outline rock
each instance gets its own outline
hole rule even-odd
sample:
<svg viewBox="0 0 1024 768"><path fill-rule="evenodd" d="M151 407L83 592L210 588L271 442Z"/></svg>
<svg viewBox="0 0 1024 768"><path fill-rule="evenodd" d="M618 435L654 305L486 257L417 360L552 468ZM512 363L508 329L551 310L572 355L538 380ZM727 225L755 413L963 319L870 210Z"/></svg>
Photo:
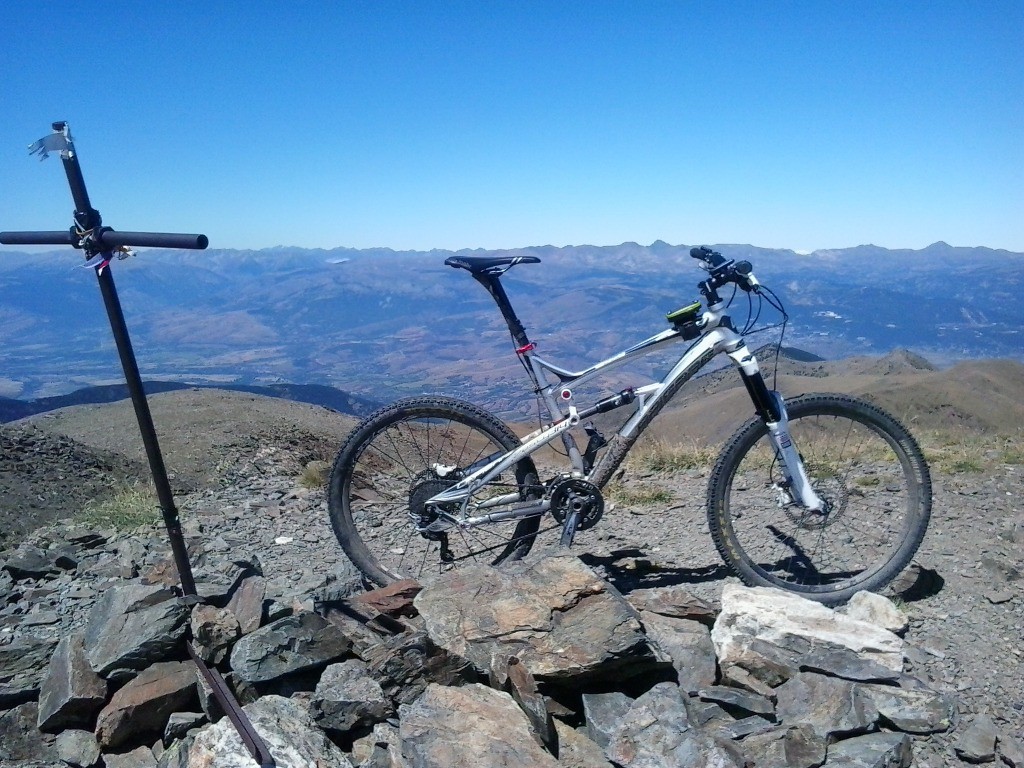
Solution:
<svg viewBox="0 0 1024 768"><path fill-rule="evenodd" d="M229 598L226 608L234 615L239 625L241 634L245 635L255 630L260 626L263 616L264 608L263 604L266 596L266 581L263 576L251 575L242 579Z"/></svg>
<svg viewBox="0 0 1024 768"><path fill-rule="evenodd" d="M0 570L7 571L15 582L25 579L44 579L61 571L52 555L34 546L24 543L7 556L4 561L0 563Z"/></svg>
<svg viewBox="0 0 1024 768"><path fill-rule="evenodd" d="M228 608L217 608L210 605L198 604L192 609L190 622L193 647L200 658L209 664L219 664L227 655L232 645L242 634L238 620Z"/></svg>
<svg viewBox="0 0 1024 768"><path fill-rule="evenodd" d="M165 747L170 745L174 740L185 738L189 731L202 725L208 720L204 712L174 712L170 716L164 729L162 741Z"/></svg>
<svg viewBox="0 0 1024 768"><path fill-rule="evenodd" d="M544 750L535 739L526 716L509 695L476 683L455 688L431 684L414 703L401 706L399 731L402 751L411 768L467 768L479 766L515 765L524 768L557 768L558 763L552 755Z"/></svg>
<svg viewBox="0 0 1024 768"><path fill-rule="evenodd" d="M626 598L635 609L641 612L648 612L668 617L696 621L710 628L714 623L717 613L712 606L705 601L695 596L687 588L680 586L633 590Z"/></svg>
<svg viewBox="0 0 1024 768"><path fill-rule="evenodd" d="M422 588L420 583L407 579L393 583L389 585L353 596L349 600L354 607L363 612L372 615L378 613L383 613L394 617L415 615L414 600Z"/></svg>
<svg viewBox="0 0 1024 768"><path fill-rule="evenodd" d="M89 662L95 672L106 678L123 676L122 670L136 671L174 655L180 648L187 626L189 612L171 590L160 586L133 583L113 587L105 592L90 612L84 640Z"/></svg>
<svg viewBox="0 0 1024 768"><path fill-rule="evenodd" d="M950 729L955 713L955 703L952 698L932 690L907 690L891 686L861 684L859 690L868 697L879 712L882 722L897 730L917 734L925 734L944 731Z"/></svg>
<svg viewBox="0 0 1024 768"><path fill-rule="evenodd" d="M826 768L908 768L914 764L910 738L906 734L887 733L872 733L840 741L829 747Z"/></svg>
<svg viewBox="0 0 1024 768"><path fill-rule="evenodd" d="M753 714L773 720L775 716L775 707L767 697L725 686L711 686L698 692L698 696L702 700L716 703L735 716L742 717Z"/></svg>
<svg viewBox="0 0 1024 768"><path fill-rule="evenodd" d="M253 683L270 681L292 673L321 667L344 656L351 649L351 642L339 629L314 613L304 612L283 618L242 637L234 646L231 653L231 667L240 678Z"/></svg>
<svg viewBox="0 0 1024 768"><path fill-rule="evenodd" d="M100 744L105 751L131 741L137 743L140 737L162 734L172 713L179 710L186 710L198 703L196 670L194 664L190 661L157 663L142 672L114 694L97 718L96 734Z"/></svg>
<svg viewBox="0 0 1024 768"><path fill-rule="evenodd" d="M859 655L848 648L832 646L825 648L811 650L798 661L800 671L816 672L853 681L876 682L898 682L902 673Z"/></svg>
<svg viewBox="0 0 1024 768"><path fill-rule="evenodd" d="M316 725L329 731L346 732L360 726L371 726L391 716L394 710L379 683L370 676L366 663L356 658L330 665L323 671L311 702L310 713Z"/></svg>
<svg viewBox="0 0 1024 768"><path fill-rule="evenodd" d="M38 714L37 704L33 701L21 704L5 712L0 712L0 766L16 761L27 760L35 760L44 761L57 759L55 737L38 731L36 725Z"/></svg>
<svg viewBox="0 0 1024 768"><path fill-rule="evenodd" d="M509 690L514 700L527 717L535 734L548 749L552 749L557 742L553 721L548 711L544 696L540 693L535 679L524 665L516 657L512 657L507 664Z"/></svg>
<svg viewBox="0 0 1024 768"><path fill-rule="evenodd" d="M620 692L609 693L583 693L582 698L582 704L586 727L586 732L589 738L601 747L606 748L610 742L615 731L633 703L633 699Z"/></svg>
<svg viewBox="0 0 1024 768"><path fill-rule="evenodd" d="M40 688L38 726L41 731L56 733L68 728L90 725L93 717L106 701L107 683L93 671L86 658L82 635L74 634L62 638L51 656L47 671Z"/></svg>
<svg viewBox="0 0 1024 768"><path fill-rule="evenodd" d="M602 748L581 732L555 718L553 722L556 733L558 752L558 765L562 768L613 768L612 764L605 757Z"/></svg>
<svg viewBox="0 0 1024 768"><path fill-rule="evenodd" d="M95 736L91 731L71 729L64 731L57 736L55 742L55 747L58 759L75 768L92 768L98 764L100 757L100 748Z"/></svg>
<svg viewBox="0 0 1024 768"><path fill-rule="evenodd" d="M998 748L999 756L1003 763L1013 768L1024 768L1024 743L1018 738L1001 735L998 741Z"/></svg>
<svg viewBox="0 0 1024 768"><path fill-rule="evenodd" d="M670 617L643 610L640 615L644 631L657 659L671 663L676 672L679 685L684 691L694 691L714 684L717 672L717 661L709 629L701 623L689 619Z"/></svg>
<svg viewBox="0 0 1024 768"><path fill-rule="evenodd" d="M351 753L351 759L360 768L408 768L408 764L401 755L398 728L387 723L377 723L373 728L370 734L354 741Z"/></svg>
<svg viewBox="0 0 1024 768"><path fill-rule="evenodd" d="M721 668L740 666L762 681L774 686L793 676L799 668L800 661L812 648L831 647L847 648L861 657L897 672L903 669L903 641L893 633L869 623L847 617L816 602L779 590L758 587L752 588L729 584L723 588L722 610L711 632Z"/></svg>
<svg viewBox="0 0 1024 768"><path fill-rule="evenodd" d="M991 717L987 715L977 715L957 740L954 746L955 751L958 757L967 762L974 763L991 762L995 760L995 749L998 736L998 731Z"/></svg>
<svg viewBox="0 0 1024 768"><path fill-rule="evenodd" d="M802 672L795 676L777 689L776 713L780 721L787 725L807 725L818 735L825 738L866 732L877 722L879 714L870 698L861 692L858 684L813 673Z"/></svg>
<svg viewBox="0 0 1024 768"><path fill-rule="evenodd" d="M37 698L57 641L32 637L25 637L0 646L0 708L10 707Z"/></svg>
<svg viewBox="0 0 1024 768"><path fill-rule="evenodd" d="M881 595L864 591L855 594L841 610L846 615L851 618L873 624L901 636L905 633L909 625L909 621L905 612L900 609L889 599Z"/></svg>
<svg viewBox="0 0 1024 768"><path fill-rule="evenodd" d="M129 752L123 753L105 753L104 758L105 768L156 768L158 762L150 748L145 746L140 746Z"/></svg>
<svg viewBox="0 0 1024 768"><path fill-rule="evenodd" d="M438 648L424 632L409 631L389 638L362 651L362 656L367 663L371 674L381 685L386 695L397 704L410 703L420 696L428 684L453 685L477 681L477 675L471 663Z"/></svg>
<svg viewBox="0 0 1024 768"><path fill-rule="evenodd" d="M307 768L314 766L337 768L352 768L352 764L341 750L329 740L323 731L315 727L308 712L298 701L269 694L244 707L244 711L270 752L277 768ZM229 719L225 718L215 724L204 727L190 740L175 743L160 757L159 766L165 768L253 768L255 763Z"/></svg>
<svg viewBox="0 0 1024 768"><path fill-rule="evenodd" d="M826 738L818 735L809 725L785 725L768 732L750 735L743 740L740 746L744 755L758 768L817 768L825 761L827 748Z"/></svg>
<svg viewBox="0 0 1024 768"><path fill-rule="evenodd" d="M667 766L683 766L725 768L732 766L743 768L744 761L741 755L731 747L714 739L689 722L682 691L673 683L659 683L634 701L614 732L612 739L606 749L607 758L623 768L663 768Z"/></svg>
<svg viewBox="0 0 1024 768"><path fill-rule="evenodd" d="M480 565L453 571L425 588L414 600L433 640L449 651L471 661L479 672L486 674L491 668L493 656L517 657L539 681L599 674L606 680L619 669L631 675L648 667L653 659L635 610L576 557L563 555L544 558L532 563L518 563L499 569Z"/></svg>

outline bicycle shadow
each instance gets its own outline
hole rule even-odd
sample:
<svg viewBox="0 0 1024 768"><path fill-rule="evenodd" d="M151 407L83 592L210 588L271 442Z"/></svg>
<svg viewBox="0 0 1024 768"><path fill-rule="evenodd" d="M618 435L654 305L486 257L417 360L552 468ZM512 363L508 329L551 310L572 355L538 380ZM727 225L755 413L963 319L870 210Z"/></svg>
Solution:
<svg viewBox="0 0 1024 768"><path fill-rule="evenodd" d="M734 575L725 564L688 568L669 568L651 563L643 550L636 548L628 548L611 551L608 555L597 555L590 553L579 554L579 559L597 572L619 592L626 594L635 590L685 585L709 584L716 582L724 583L726 579Z"/></svg>

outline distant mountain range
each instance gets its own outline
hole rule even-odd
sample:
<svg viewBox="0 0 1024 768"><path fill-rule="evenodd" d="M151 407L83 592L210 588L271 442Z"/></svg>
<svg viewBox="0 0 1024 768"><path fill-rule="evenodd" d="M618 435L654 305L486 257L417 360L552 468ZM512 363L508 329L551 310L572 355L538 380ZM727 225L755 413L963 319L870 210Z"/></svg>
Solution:
<svg viewBox="0 0 1024 768"><path fill-rule="evenodd" d="M428 390L464 396L504 413L518 412L527 389L506 330L488 295L466 274L443 266L449 251L399 252L383 249L312 250L282 247L253 251L149 251L112 265L142 373L147 380L253 387L309 385L337 388L358 407ZM1024 254L936 243L918 251L863 246L805 254L745 245L714 245L730 258L751 260L758 278L780 296L790 314L784 344L830 359L906 348L942 365L979 356L1024 359ZM542 247L504 251L459 251L471 255L536 255L543 263L515 266L505 277L508 294L543 356L569 368L582 368L666 327L665 314L699 297L695 286L703 274L688 254L689 246L656 242L650 245ZM21 253L0 251L0 396L26 401L66 394L81 387L121 383L121 372L92 271L80 268L81 252ZM764 306L758 326L779 323L778 313ZM741 294L732 313L740 323L747 313L747 298ZM651 376L657 366L618 373L619 378ZM754 348L777 337L778 329L752 337Z"/></svg>

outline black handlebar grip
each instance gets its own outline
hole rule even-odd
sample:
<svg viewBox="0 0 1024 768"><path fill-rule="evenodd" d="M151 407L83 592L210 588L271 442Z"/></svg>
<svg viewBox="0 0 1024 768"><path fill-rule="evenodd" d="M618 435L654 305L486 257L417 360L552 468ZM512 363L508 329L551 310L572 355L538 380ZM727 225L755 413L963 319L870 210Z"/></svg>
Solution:
<svg viewBox="0 0 1024 768"><path fill-rule="evenodd" d="M704 261L713 267L718 267L726 263L727 260L719 253L705 246L691 248L690 254L693 258Z"/></svg>
<svg viewBox="0 0 1024 768"><path fill-rule="evenodd" d="M131 246L204 250L208 245L207 235L197 234L130 232L105 230L100 233L100 241L103 246L109 248L121 246Z"/></svg>
<svg viewBox="0 0 1024 768"><path fill-rule="evenodd" d="M73 245L77 242L69 229L61 231L30 231L0 232L0 244L13 245Z"/></svg>

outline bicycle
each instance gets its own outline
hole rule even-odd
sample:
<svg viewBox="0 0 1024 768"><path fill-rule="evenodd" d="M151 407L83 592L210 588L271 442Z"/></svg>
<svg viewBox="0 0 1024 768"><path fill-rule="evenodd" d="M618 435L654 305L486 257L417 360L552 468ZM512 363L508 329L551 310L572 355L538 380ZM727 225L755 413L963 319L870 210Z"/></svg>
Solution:
<svg viewBox="0 0 1024 768"><path fill-rule="evenodd" d="M743 337L752 330L765 300L786 318L783 302L756 279L749 262L729 260L708 247L690 249L709 276L698 284L706 309L698 301L666 315L670 327L581 371L566 370L538 356L499 279L512 266L540 262L537 256L449 257L444 264L468 271L496 301L541 406L542 426L521 439L500 419L464 400L432 395L404 398L371 414L355 428L337 454L328 485L328 510L333 529L345 553L370 581L381 586L406 577L426 582L466 562L500 563L525 557L543 531L561 528L560 544L571 546L577 531L594 527L605 512L602 491L647 427L680 388L716 357L724 353L736 367L756 412L726 441L712 469L706 492L706 512L713 543L724 561L744 583L787 589L829 605L844 602L859 590L879 591L908 565L926 533L932 502L929 468L913 435L893 416L865 400L838 394L805 394L788 401L768 387ZM577 405L573 389L618 366L680 342L688 345L661 381L622 390L587 405ZM542 481L535 457L559 438L569 463ZM622 426L608 439L588 419L621 408L632 408ZM726 311L740 292L749 295L748 323L739 331ZM588 435L582 451L572 432ZM727 300L719 291L733 287ZM552 527L539 527L547 515Z"/></svg>

